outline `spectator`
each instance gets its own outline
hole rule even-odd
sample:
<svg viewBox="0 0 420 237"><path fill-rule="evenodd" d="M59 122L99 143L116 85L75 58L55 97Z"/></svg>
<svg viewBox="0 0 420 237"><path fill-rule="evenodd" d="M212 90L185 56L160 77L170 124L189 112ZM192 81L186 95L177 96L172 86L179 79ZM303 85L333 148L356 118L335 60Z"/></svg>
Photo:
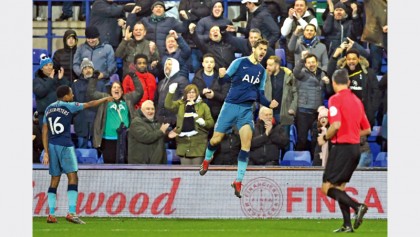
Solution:
<svg viewBox="0 0 420 237"><path fill-rule="evenodd" d="M289 141L289 136L285 130L283 129L281 125L275 125L275 121L273 115L273 109L262 106L259 111L259 117L256 121L251 143L251 148L249 160L249 165L263 165L270 166L279 165L280 149L284 149L288 145Z"/></svg>
<svg viewBox="0 0 420 237"><path fill-rule="evenodd" d="M328 58L330 58L335 51L336 48L340 46L341 43L347 39L347 37L355 40L361 37L363 28L363 24L362 19L357 13L357 4L354 13L353 17L346 12L346 6L341 1L336 4L329 3L329 8L326 9L331 9L330 14L328 14L324 22L323 29L324 40L328 50ZM328 1L331 2L331 0Z"/></svg>
<svg viewBox="0 0 420 237"><path fill-rule="evenodd" d="M237 165L238 163L237 157L241 149L241 143L238 129L234 125L231 132L226 133L221 142L219 146L219 148L214 154L214 156L211 162L212 165Z"/></svg>
<svg viewBox="0 0 420 237"><path fill-rule="evenodd" d="M106 164L114 164L118 162L117 157L117 150L121 149L121 147L117 147L117 142L118 136L117 129L129 128L132 119L136 113L134 106L140 100L143 95L143 89L139 80L132 80L135 86L135 90L127 94L123 94L123 89L120 82L112 82L110 93L101 92L96 90L96 85L99 80L97 72L95 72L94 77L89 80L87 95L92 99L96 99L112 96L114 100L100 105L96 114L94 122L93 143L93 147L100 149L103 155L105 165Z"/></svg>
<svg viewBox="0 0 420 237"><path fill-rule="evenodd" d="M324 25L329 14L334 12L334 6L339 3L344 5L344 9L345 13L348 17L350 19L358 17L362 18L363 14L363 8L361 4L359 4L358 0L327 0L327 6L325 10L322 14L322 20L324 21ZM356 13L355 11L354 13L353 9L357 9Z"/></svg>
<svg viewBox="0 0 420 237"><path fill-rule="evenodd" d="M173 96L173 100L178 100L183 96L183 92L188 83L188 79L184 77L179 75L179 70L180 66L178 61L173 58L168 58L165 62L164 71L165 75L165 79L159 81L157 90L154 98L154 102L156 106L157 110L157 116L156 114L157 120L161 123L169 123L172 129L174 128L176 123L176 114L166 109L164 105L165 103L165 99L169 89L169 85L173 83L177 83L178 87Z"/></svg>
<svg viewBox="0 0 420 237"><path fill-rule="evenodd" d="M361 56L360 51L355 48L355 42L351 41L349 43L343 42L336 50L330 60L328 66L327 74L332 75L336 69L342 68L346 68L349 73L350 84L349 88L363 103L365 111L371 127L373 127L375 123L375 114L377 113L380 101L380 95L378 87L378 81L373 69L369 68L369 63L365 57ZM341 58L338 57L345 51L345 56Z"/></svg>
<svg viewBox="0 0 420 237"><path fill-rule="evenodd" d="M174 17L166 16L165 11L168 9L165 9L165 4L161 1L157 1L153 3L151 9L153 14L148 17L143 17L139 18L136 14L143 10L140 6L135 6L133 10L127 17L127 25L133 28L134 24L139 21L143 23L146 28L147 32L146 37L147 39L156 43L158 50L160 56L165 52L165 41L166 37L170 30L174 30L179 33L184 33L186 28L176 19Z"/></svg>
<svg viewBox="0 0 420 237"><path fill-rule="evenodd" d="M283 24L283 23L288 16L288 11L286 3L286 0L263 0L263 6L267 8L268 11L271 15L279 27L280 30Z"/></svg>
<svg viewBox="0 0 420 237"><path fill-rule="evenodd" d="M56 50L53 56L53 63L55 67L55 69L60 69L58 68L63 67L65 72L64 76L72 83L73 81L77 79L77 75L73 72L73 66L74 56L76 52L78 40L77 35L75 31L71 29L69 29L64 33L63 38L63 43L64 47L60 49Z"/></svg>
<svg viewBox="0 0 420 237"><path fill-rule="evenodd" d="M93 125L97 109L96 107L86 109L82 110L73 117L74 131L77 137L77 148L92 148ZM79 78L72 85L72 89L74 96L74 101L81 103L84 103L89 101L87 94L87 89L89 80L93 77L94 69L94 65L88 58L84 58L81 64L82 73Z"/></svg>
<svg viewBox="0 0 420 237"><path fill-rule="evenodd" d="M249 17L245 28L241 27L237 27L237 32L244 34L247 39L249 34L250 29L259 29L261 32L261 36L269 41L269 45L271 48L275 48L275 44L279 38L280 34L277 22L273 19L268 11L265 7L261 6L262 0L242 0L241 3L245 5L248 9L250 13L251 17Z"/></svg>
<svg viewBox="0 0 420 237"><path fill-rule="evenodd" d="M130 71L130 65L134 63L134 56L138 54L144 54L148 59L148 64L150 71L156 67L160 57L158 50L157 50L155 42L150 41L145 38L147 31L143 23L137 22L134 27L131 33L130 30L130 26L126 26L124 39L120 43L115 52L115 57L122 58L123 62L123 79Z"/></svg>
<svg viewBox="0 0 420 237"><path fill-rule="evenodd" d="M211 113L214 121L216 121L220 112L222 106L227 94L230 87L230 83L220 83L219 78L219 72L215 70L215 57L211 54L205 54L203 57L202 68L197 71L191 83L194 84L198 87L200 94L204 101L210 108ZM209 132L212 133L212 131Z"/></svg>
<svg viewBox="0 0 420 237"><path fill-rule="evenodd" d="M33 163L40 163L40 157L43 150L42 137L42 131L39 126L38 112L36 110L33 115L33 133L32 137L33 149Z"/></svg>
<svg viewBox="0 0 420 237"><path fill-rule="evenodd" d="M252 53L252 45L258 40L262 38L261 32L260 30L256 28L252 28L249 32L248 38L246 39L242 37L238 37L232 36L229 34L225 34L226 43L227 42L238 47L239 51L243 55L248 55ZM267 59L272 56L275 55L275 51L272 47L268 47L267 52L261 63L263 67L266 67L267 63ZM230 31L234 30L232 26L228 26L226 31Z"/></svg>
<svg viewBox="0 0 420 237"><path fill-rule="evenodd" d="M380 1L364 0L364 8L366 19L363 32L361 37L361 41L369 43L370 55L370 59L369 61L372 68L376 75L382 75L381 69L383 56L387 54L387 40L388 28L387 17L388 19L387 10L387 1Z"/></svg>
<svg viewBox="0 0 420 237"><path fill-rule="evenodd" d="M326 167L327 160L328 158L329 146L329 142L325 142L324 144L319 144L318 142L315 147L313 157L314 157L313 162L313 166L319 166ZM322 136L326 135L326 132L329 126L328 117L328 112L329 110L324 106L320 106L318 109L318 115L317 128L315 132L317 134L313 134L312 137L317 138L318 136Z"/></svg>
<svg viewBox="0 0 420 237"><path fill-rule="evenodd" d="M59 18L56 19L56 21L63 21L67 20L73 16L73 11L72 9L73 5L73 1L63 1L62 4L62 13ZM81 21L85 21L86 17L86 1L82 1L81 4L81 6L79 12L78 20Z"/></svg>
<svg viewBox="0 0 420 237"><path fill-rule="evenodd" d="M138 54L134 56L135 67L135 71L131 72L132 73L127 74L123 81L122 85L124 90L124 95L135 90L135 86L134 85L133 80L140 80L143 90L143 95L139 102L134 106L136 110L141 108L142 103L147 100L153 100L156 92L157 87L156 78L152 74L147 71L147 56L143 54Z"/></svg>
<svg viewBox="0 0 420 237"><path fill-rule="evenodd" d="M199 20L210 15L212 7L211 8L212 0L181 0L179 6L179 16L181 21L184 22L184 25L188 25L191 23L197 24ZM182 35L186 41L191 49L191 57L189 58L188 65L190 68L190 72L196 72L200 67L200 62L202 57L202 53L192 39L192 35L189 34Z"/></svg>
<svg viewBox="0 0 420 237"><path fill-rule="evenodd" d="M33 81L33 92L35 96L38 114L39 122L40 129L42 129L44 114L46 107L50 104L57 100L56 91L57 88L62 85L66 85L70 86L71 82L64 76L64 68L61 67L59 70L55 70L53 66L53 62L50 57L44 54L40 54L40 62L39 69L36 71L34 80Z"/></svg>
<svg viewBox="0 0 420 237"><path fill-rule="evenodd" d="M83 44L79 45L76 51L73 62L73 70L77 76L81 76L81 63L83 58L87 58L92 61L95 66L95 69L100 72L98 79L100 79L97 86L98 90L104 92L108 91L105 86L109 81L109 77L116 72L117 68L115 59L114 55L114 51L111 45L101 42L99 38L100 35L98 29L94 26L89 26L85 28L86 42Z"/></svg>
<svg viewBox="0 0 420 237"><path fill-rule="evenodd" d="M95 0L92 5L91 12L91 18L89 26L94 26L98 29L100 36L100 41L104 43L110 44L115 51L121 41L122 37L122 28L125 24L125 14L123 10L124 6L118 4L113 2L113 0Z"/></svg>
<svg viewBox="0 0 420 237"><path fill-rule="evenodd" d="M298 97L297 94L296 81L292 72L286 67L280 67L281 59L276 56L271 56L267 61L267 76L264 93L268 100L275 99L279 104L279 106L273 109L273 116L275 120L275 124L279 124L284 130L289 135L291 126L294 122L296 114ZM282 158L286 151L290 149L289 145L282 149Z"/></svg>
<svg viewBox="0 0 420 237"><path fill-rule="evenodd" d="M301 55L303 51L307 51L312 54L316 55L318 60L318 64L321 69L325 71L327 70L328 60L327 50L325 45L320 41L316 34L316 26L310 23L303 28L301 26L297 26L294 32L289 41L288 45L288 49L290 53L294 53L294 66L301 59ZM303 36L301 34L303 30Z"/></svg>
<svg viewBox="0 0 420 237"><path fill-rule="evenodd" d="M138 18L147 17L151 15L152 14L152 10L151 8L153 4L156 0L135 0L135 3L127 3L124 7L124 11L128 13L132 12L136 6L139 6L141 10L141 11L138 12L134 14L136 14Z"/></svg>
<svg viewBox="0 0 420 237"><path fill-rule="evenodd" d="M214 26L222 26L233 25L232 21L230 19L223 17L224 8L223 5L223 1L221 0L212 0L211 9L211 14L208 16L200 19L197 23L198 24L192 24L197 27L196 28L197 35L200 40L205 41L203 42L208 41L208 37L210 33L211 28ZM190 30L191 28L191 23L189 26Z"/></svg>
<svg viewBox="0 0 420 237"><path fill-rule="evenodd" d="M305 150L309 150L313 155L313 150L316 144L313 139L311 144L308 143L308 133L311 129L313 125L317 120L317 109L323 104L323 100L332 94L332 88L330 84L330 80L326 75L318 66L318 58L313 54L309 54L308 51L303 51L300 59L293 70L293 73L297 81L298 102L297 107L296 119L297 139L296 150L300 151Z"/></svg>
<svg viewBox="0 0 420 237"><path fill-rule="evenodd" d="M295 0L293 7L288 10L288 16L285 20L281 29L281 34L286 40L286 46L289 44L289 41L293 34L297 26L299 25L303 28L309 23L313 24L318 29L318 24L317 19L308 9L308 3L304 0ZM287 47L284 47L286 51L286 60L288 64L287 66L289 69L293 69L295 60L294 55Z"/></svg>
<svg viewBox="0 0 420 237"><path fill-rule="evenodd" d="M349 44L344 42L337 48L329 62L327 73L331 76L337 69L344 68L348 71L350 83L349 89L362 101L366 115L371 127L373 127L375 123L375 117L379 107L380 99L380 93L378 87L378 81L374 71L370 68L367 60L361 56L358 50L353 48L354 42L350 40ZM370 166L372 158L372 154L367 140L367 136L361 136L360 139L361 150L360 163L363 166ZM338 59L339 55L343 54L344 48L346 53L344 58Z"/></svg>
<svg viewBox="0 0 420 237"><path fill-rule="evenodd" d="M129 128L128 139L128 164L167 164L167 157L165 145L165 137L170 123L161 123L157 121L155 114L155 108L152 100L145 100L141 106L141 110L138 110L138 115L134 117Z"/></svg>
<svg viewBox="0 0 420 237"><path fill-rule="evenodd" d="M165 77L163 72L164 64L167 58L173 58L177 60L180 64L180 68L179 75L189 79L189 71L188 60L191 54L191 50L187 43L181 35L177 34L177 32L171 29L166 37L165 44L166 51L161 55L161 60L157 67L155 71L155 75L161 80Z"/></svg>
<svg viewBox="0 0 420 237"><path fill-rule="evenodd" d="M193 34L193 39L204 55L205 54L209 53L214 55L216 64L216 69L218 70L222 68L228 68L235 58L235 53L239 52L239 46L228 43L224 40L223 34L228 34L224 30L222 35L220 27L216 25L211 28L208 37L211 40L203 40L199 38L194 23L190 24L190 25L190 33ZM225 29L228 27L222 27Z"/></svg>
<svg viewBox="0 0 420 237"><path fill-rule="evenodd" d="M176 142L177 146L176 150L176 154L180 157L181 165L200 165L202 161L203 161L208 139L208 132L214 125L214 121L211 115L210 110L206 103L204 103L199 95L199 92L197 86L193 84L187 85L184 90L182 98L176 101L172 100L178 84L173 82L169 87L168 93L165 100L165 108L178 115L177 116L176 126L173 132L177 133Z"/></svg>
<svg viewBox="0 0 420 237"><path fill-rule="evenodd" d="M378 87L380 91L381 96L380 109L378 113L380 115L377 117L381 117L381 119L379 119L381 126L379 137L379 141L381 145L381 151L386 152L387 152L387 100L387 73L385 73L382 77L378 84Z"/></svg>

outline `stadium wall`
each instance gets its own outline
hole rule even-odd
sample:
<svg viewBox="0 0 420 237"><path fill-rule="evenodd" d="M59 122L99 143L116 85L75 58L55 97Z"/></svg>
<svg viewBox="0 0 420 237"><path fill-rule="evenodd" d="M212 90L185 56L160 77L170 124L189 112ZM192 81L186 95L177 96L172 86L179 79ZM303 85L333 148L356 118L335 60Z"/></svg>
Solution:
<svg viewBox="0 0 420 237"><path fill-rule="evenodd" d="M145 217L170 218L342 218L338 203L321 193L322 169L306 169L274 168L270 169L250 168L245 177L242 190L242 198L238 199L234 194L230 184L236 176L236 167L222 168L213 167L205 176L199 176L197 167L163 166L124 166L119 169L103 168L105 166L84 166L79 169L79 191L77 213L81 216L114 217ZM347 191L351 197L368 205L369 211L365 218L378 219L387 219L387 172L382 170L356 170L351 181L347 186ZM47 169L43 168L33 169L33 216L45 216L49 214L47 196L50 179ZM68 209L67 202L67 178L63 175L57 193L57 206L56 215L65 216Z"/></svg>

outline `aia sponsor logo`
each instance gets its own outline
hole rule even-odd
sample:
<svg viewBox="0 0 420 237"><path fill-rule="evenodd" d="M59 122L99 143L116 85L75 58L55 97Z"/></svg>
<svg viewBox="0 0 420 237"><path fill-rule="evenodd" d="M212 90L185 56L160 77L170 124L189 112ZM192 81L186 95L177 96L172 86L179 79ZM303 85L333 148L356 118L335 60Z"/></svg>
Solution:
<svg viewBox="0 0 420 237"><path fill-rule="evenodd" d="M242 190L241 207L244 214L249 217L260 218L268 218L277 216L281 209L283 205L283 198L282 191L276 182L270 179L262 177L260 177L252 180L243 186Z"/></svg>

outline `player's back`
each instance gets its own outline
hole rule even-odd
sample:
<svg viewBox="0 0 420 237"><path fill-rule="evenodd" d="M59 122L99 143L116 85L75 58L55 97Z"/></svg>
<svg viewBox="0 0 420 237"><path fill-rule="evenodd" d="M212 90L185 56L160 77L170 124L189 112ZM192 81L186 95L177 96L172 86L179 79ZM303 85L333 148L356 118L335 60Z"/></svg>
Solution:
<svg viewBox="0 0 420 237"><path fill-rule="evenodd" d="M48 127L48 133L49 143L57 145L67 146L68 147L73 145L71 138L71 133L70 129L71 127L72 119L75 113L83 109L83 104L76 102L72 102L56 101L48 106L45 112L44 122Z"/></svg>

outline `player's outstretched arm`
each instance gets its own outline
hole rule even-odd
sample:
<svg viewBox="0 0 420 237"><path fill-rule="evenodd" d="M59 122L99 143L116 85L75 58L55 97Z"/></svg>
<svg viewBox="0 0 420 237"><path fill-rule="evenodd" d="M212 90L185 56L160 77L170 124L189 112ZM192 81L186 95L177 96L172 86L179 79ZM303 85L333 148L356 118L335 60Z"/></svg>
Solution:
<svg viewBox="0 0 420 237"><path fill-rule="evenodd" d="M87 102L82 105L84 105L84 109L91 108L91 107L95 107L107 101L109 102L113 101L113 97L111 96L107 96L109 97L105 97L100 99Z"/></svg>

